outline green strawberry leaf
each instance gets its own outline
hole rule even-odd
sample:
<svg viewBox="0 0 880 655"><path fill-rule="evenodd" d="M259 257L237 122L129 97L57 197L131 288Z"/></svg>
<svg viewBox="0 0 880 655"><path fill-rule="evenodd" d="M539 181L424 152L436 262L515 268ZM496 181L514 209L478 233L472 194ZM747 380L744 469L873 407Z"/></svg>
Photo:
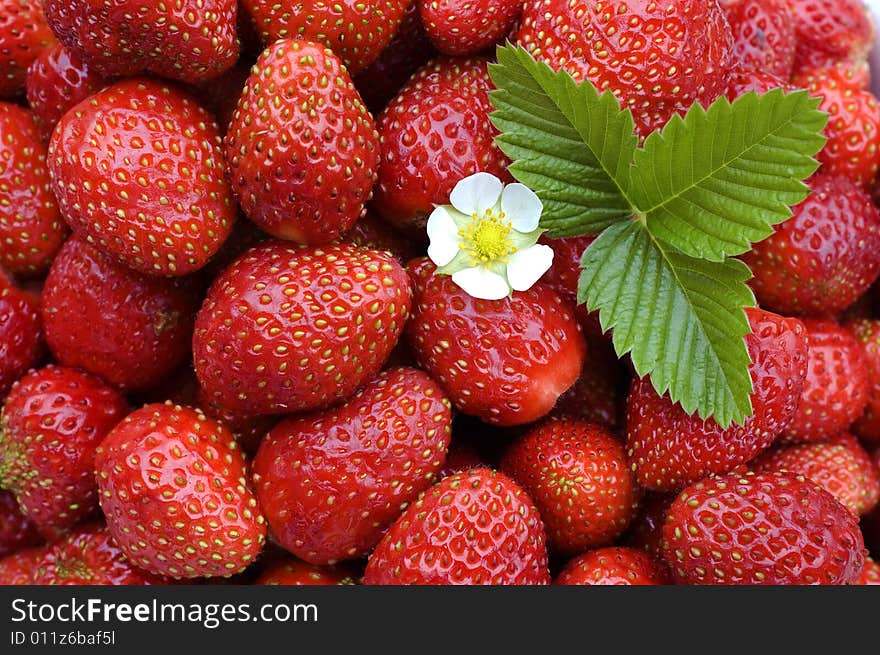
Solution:
<svg viewBox="0 0 880 655"><path fill-rule="evenodd" d="M748 369L750 361L744 338L750 329L743 307L754 306L754 298L746 282L752 274L743 263L732 258L718 263L687 256L657 239L639 221L627 221L608 227L584 253L577 299L591 310L598 310L602 330L613 329L613 344L619 356L629 353L638 376L648 375L658 394L667 393L689 413L698 412L703 419L713 417L724 428L732 422L742 423L752 412L750 397L752 384Z"/></svg>
<svg viewBox="0 0 880 655"><path fill-rule="evenodd" d="M490 64L489 72L496 89L490 93L495 110L489 118L502 133L495 140L501 150L514 161L509 170L513 176L538 194L544 205L541 227L549 231L549 236L558 237L598 232L611 225L632 216L633 207L626 197L632 160L637 144L632 117L628 111L622 111L616 98L609 92L600 95L592 84L578 84L565 72L555 73L544 62L537 62L524 48L508 45L497 48L497 64Z"/></svg>
<svg viewBox="0 0 880 655"><path fill-rule="evenodd" d="M732 103L722 97L705 110L698 104L693 105L684 119L676 115L661 131L649 135L642 149L635 153L629 197L646 217L647 228L653 235L688 255L719 262L727 256L747 252L753 243L767 238L773 231L773 227L792 216L791 207L807 197L809 189L801 180L814 173L819 164L813 157L825 143L822 134L828 115L818 110L820 100L803 91L785 94L780 88L759 96L749 92Z"/></svg>

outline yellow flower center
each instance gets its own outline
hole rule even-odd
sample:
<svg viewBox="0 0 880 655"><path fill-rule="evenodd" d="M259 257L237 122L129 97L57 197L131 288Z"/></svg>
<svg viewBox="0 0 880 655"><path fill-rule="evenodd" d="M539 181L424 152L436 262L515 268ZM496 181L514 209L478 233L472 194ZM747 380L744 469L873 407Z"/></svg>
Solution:
<svg viewBox="0 0 880 655"><path fill-rule="evenodd" d="M507 257L517 251L510 240L511 224L505 219L505 215L502 211L495 215L493 209L487 209L482 217L476 214L472 215L472 220L465 229L459 231L459 235L462 240L462 248L466 250L471 257L473 266L479 263L485 264L499 260L506 261Z"/></svg>

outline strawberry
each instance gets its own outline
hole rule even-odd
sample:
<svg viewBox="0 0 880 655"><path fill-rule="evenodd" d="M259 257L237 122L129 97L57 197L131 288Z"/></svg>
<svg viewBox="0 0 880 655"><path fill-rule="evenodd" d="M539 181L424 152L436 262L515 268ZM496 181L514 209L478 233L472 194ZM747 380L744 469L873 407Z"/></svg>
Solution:
<svg viewBox="0 0 880 655"><path fill-rule="evenodd" d="M76 105L62 117L52 136L49 151L49 164L54 188L62 213L74 232L98 246L103 251L135 270L157 275L183 275L199 269L215 254L230 232L237 213L225 173L218 127L208 113L192 97L162 82L132 78L116 84Z"/></svg>
<svg viewBox="0 0 880 655"><path fill-rule="evenodd" d="M0 423L0 485L16 494L20 508L34 523L42 535L48 539L56 539L81 520L94 513L98 509L97 492L93 473L95 450L111 428L127 414L128 408L124 398L114 389L96 377L78 370L51 366L31 372L17 382L6 399Z"/></svg>
<svg viewBox="0 0 880 655"><path fill-rule="evenodd" d="M796 48L795 25L795 16L788 0L721 0L720 4L726 15L733 34L735 59L747 68L753 68L773 75L786 80L790 77L793 68Z"/></svg>
<svg viewBox="0 0 880 655"><path fill-rule="evenodd" d="M749 370L753 385L751 400L753 413L742 426L735 424L723 429L712 419L701 420L698 415L688 415L679 404L672 402L666 394L659 396L647 378L635 379L627 402L627 456L641 486L658 491L673 491L711 474L722 474L751 459L768 447L793 418L804 383L807 354L806 334L803 324L795 319L789 319L758 309L747 309L752 332L745 337L751 362Z"/></svg>
<svg viewBox="0 0 880 655"><path fill-rule="evenodd" d="M404 269L388 254L345 244L313 247L270 241L252 248L221 274L212 286L197 317L193 346L194 363L198 379L211 401L229 409L252 414L273 414L323 408L347 397L377 374L398 340L409 313L411 298L410 284Z"/></svg>
<svg viewBox="0 0 880 655"><path fill-rule="evenodd" d="M801 68L809 66L820 66L836 61L846 60L855 61L866 57L876 37L876 28L871 14L863 0L788 0L794 12L797 47L797 66Z"/></svg>
<svg viewBox="0 0 880 655"><path fill-rule="evenodd" d="M809 90L811 95L821 98L819 109L829 114L828 123L824 131L827 141L817 157L823 167L823 171L848 177L861 187L866 188L874 179L880 166L880 103L870 91L853 88L854 81L846 77L846 71L832 67L807 70L795 76L791 82L793 86Z"/></svg>
<svg viewBox="0 0 880 655"><path fill-rule="evenodd" d="M497 42L510 33L521 13L523 4L520 0L417 0L420 16L431 41L440 52L450 55L465 55L476 54Z"/></svg>
<svg viewBox="0 0 880 655"><path fill-rule="evenodd" d="M97 451L95 463L101 506L107 519L108 529L127 557L148 572L178 579L233 575L247 568L264 547L266 527L255 497L247 485L245 461L228 429L198 411L168 403L147 405L131 414L111 431Z"/></svg>
<svg viewBox="0 0 880 655"><path fill-rule="evenodd" d="M807 199L795 207L793 217L777 227L770 237L756 244L743 258L754 274L751 285L762 306L788 314L821 316L841 312L868 289L880 273L880 212L867 194L847 179L839 176L819 174L809 181L811 192Z"/></svg>
<svg viewBox="0 0 880 655"><path fill-rule="evenodd" d="M31 63L43 49L54 43L54 38L43 13L41 0L0 0L0 72L0 98L14 98L24 91L26 74Z"/></svg>
<svg viewBox="0 0 880 655"><path fill-rule="evenodd" d="M469 295L452 281L451 277L431 273L433 265L415 259L408 267L420 291L416 295L411 318L407 328L407 338L421 366L442 385L457 409L493 424L505 426L524 424L538 419L550 412L560 395L572 386L578 377L586 354L585 342L573 315L557 294L539 282L525 292L515 292L502 300L479 300Z"/></svg>
<svg viewBox="0 0 880 655"><path fill-rule="evenodd" d="M0 558L32 546L40 544L42 540L33 522L21 512L14 494L7 491L0 491Z"/></svg>
<svg viewBox="0 0 880 655"><path fill-rule="evenodd" d="M42 314L49 346L56 359L65 366L81 368L103 378L124 390L145 390L160 383L185 360L189 352L195 314L198 307L198 293L191 279L166 279L143 275L111 260L80 238L74 237L66 242L50 269L42 295Z"/></svg>
<svg viewBox="0 0 880 655"><path fill-rule="evenodd" d="M55 126L67 111L85 99L101 90L108 84L107 80L83 63L60 44L56 43L42 51L28 69L26 84L27 99L37 124L42 140L48 144Z"/></svg>
<svg viewBox="0 0 880 655"><path fill-rule="evenodd" d="M83 585L128 586L138 585L165 584L163 580L138 569L131 564L117 544L106 527L98 524L91 524L80 528L62 540L50 546L38 563L34 571L34 584L43 585Z"/></svg>
<svg viewBox="0 0 880 655"><path fill-rule="evenodd" d="M48 546L43 546L22 550L7 556L0 558L0 585L29 585L33 584L36 569L48 550Z"/></svg>
<svg viewBox="0 0 880 655"><path fill-rule="evenodd" d="M529 0L525 4L517 41L537 59L544 61L555 70L567 70L576 80L589 79L600 91L609 90L616 95L624 107L631 109L639 132L643 136L664 124L674 112L685 112L696 99L706 105L724 91L728 71L734 59L732 35L723 11L715 1L694 0L660 3L649 0Z"/></svg>
<svg viewBox="0 0 880 655"><path fill-rule="evenodd" d="M4 398L14 382L26 373L28 369L37 363L44 350L41 321L37 303L26 293L15 288L11 284L0 271L0 398Z"/></svg>
<svg viewBox="0 0 880 655"><path fill-rule="evenodd" d="M248 217L264 230L277 237L310 244L326 243L346 232L363 213L365 204L370 199L379 155L378 137L371 117L339 59L328 49L315 43L285 39L275 43L262 54L248 79L225 138L225 148L233 186Z"/></svg>
<svg viewBox="0 0 880 655"><path fill-rule="evenodd" d="M662 585L668 583L668 574L664 565L643 551L624 547L609 547L590 551L582 554L569 561L554 581L554 585Z"/></svg>
<svg viewBox="0 0 880 655"><path fill-rule="evenodd" d="M766 451L749 466L754 470L761 472L786 472L807 477L827 491L857 516L870 511L880 498L880 474L864 449L852 435L843 434L825 442L779 446Z"/></svg>
<svg viewBox="0 0 880 655"><path fill-rule="evenodd" d="M595 547L610 544L625 530L635 515L638 499L638 491L628 467L623 446L609 431L582 420L558 419L544 422L513 443L501 460L501 469L520 484L534 501L545 523L549 544L552 550L567 555L573 555Z"/></svg>
<svg viewBox="0 0 880 655"><path fill-rule="evenodd" d="M868 398L865 410L852 427L854 432L864 440L874 442L880 442L880 320L858 320L847 324L846 328L852 333L859 343L863 351L867 369L868 389L867 394Z"/></svg>
<svg viewBox="0 0 880 655"><path fill-rule="evenodd" d="M363 580L366 585L397 585L406 584L429 585L502 585L549 584L550 580L543 527L538 511L524 491L505 475L483 468L477 468L445 478L422 494L391 527L369 558Z"/></svg>
<svg viewBox="0 0 880 655"><path fill-rule="evenodd" d="M869 557L866 557L864 566L858 578L851 584L860 585L880 585L880 564Z"/></svg>
<svg viewBox="0 0 880 655"><path fill-rule="evenodd" d="M309 586L354 585L355 581L352 573L344 568L334 567L321 567L291 558L272 563L264 569L254 584L272 586Z"/></svg>
<svg viewBox="0 0 880 655"><path fill-rule="evenodd" d="M126 77L146 72L180 81L194 83L220 75L235 63L239 54L239 44L236 32L238 0L176 0L172 2L133 2L113 0L44 0L44 8L48 22L58 39L67 49L99 74L108 77Z"/></svg>
<svg viewBox="0 0 880 655"><path fill-rule="evenodd" d="M261 442L266 435L278 422L278 417L254 415L232 411L211 402L202 388L198 386L197 395L198 402L190 405L199 407L209 417L225 425L233 434L240 449L249 457L255 455ZM199 386L196 379L195 384Z"/></svg>
<svg viewBox="0 0 880 655"><path fill-rule="evenodd" d="M703 480L683 490L671 507L664 526L664 555L677 584L845 584L857 579L864 562L864 546L856 517L816 484L804 478L787 474L762 473L742 475L735 474Z"/></svg>
<svg viewBox="0 0 880 655"><path fill-rule="evenodd" d="M249 13L260 34L264 44L270 44L279 39L296 38L319 42L324 46L332 49L343 62L351 74L357 73L376 60L395 34L412 0L340 0L334 3L323 0L242 0L242 5Z"/></svg>
<svg viewBox="0 0 880 655"><path fill-rule="evenodd" d="M808 348L807 375L793 420L784 430L786 440L792 442L811 442L824 441L845 431L864 411L867 401L868 378L864 354L855 338L837 323L830 321L806 320Z"/></svg>
<svg viewBox="0 0 880 655"><path fill-rule="evenodd" d="M491 87L486 60L481 58L464 59L439 57L419 69L378 117L377 126L381 141L381 157L373 206L382 218L401 228L421 235L434 205L447 202L454 185L461 179L477 172L487 172L506 180L508 161L494 143L496 131L487 118L492 110L488 94Z"/></svg>
<svg viewBox="0 0 880 655"><path fill-rule="evenodd" d="M412 241L389 224L377 218L374 212L368 210L366 214L341 238L343 242L374 250L383 250L394 256L397 260L403 264L414 257L418 250Z"/></svg>
<svg viewBox="0 0 880 655"><path fill-rule="evenodd" d="M51 189L51 182L46 164L47 149L39 138L33 115L28 111L10 103L0 102L0 264L12 273L29 274L40 273L46 269L62 244L68 232Z"/></svg>
<svg viewBox="0 0 880 655"><path fill-rule="evenodd" d="M727 99L732 102L742 95L751 92L761 95L777 88L782 88L789 92L795 90L789 83L774 75L760 70L746 68L739 66L732 68L725 92Z"/></svg>

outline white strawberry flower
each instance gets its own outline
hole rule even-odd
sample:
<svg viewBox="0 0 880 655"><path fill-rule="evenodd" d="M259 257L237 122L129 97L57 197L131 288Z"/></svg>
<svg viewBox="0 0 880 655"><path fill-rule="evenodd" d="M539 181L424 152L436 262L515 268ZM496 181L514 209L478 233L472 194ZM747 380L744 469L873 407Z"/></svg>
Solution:
<svg viewBox="0 0 880 655"><path fill-rule="evenodd" d="M548 246L536 243L543 230L538 228L543 206L537 195L519 182L505 186L496 176L486 173L478 173L458 181L450 196L450 205L437 206L430 216L427 225L430 242L427 255L438 266L437 273L450 275L456 284L473 297L490 300L502 299L514 291L526 291L551 267L554 251Z"/></svg>

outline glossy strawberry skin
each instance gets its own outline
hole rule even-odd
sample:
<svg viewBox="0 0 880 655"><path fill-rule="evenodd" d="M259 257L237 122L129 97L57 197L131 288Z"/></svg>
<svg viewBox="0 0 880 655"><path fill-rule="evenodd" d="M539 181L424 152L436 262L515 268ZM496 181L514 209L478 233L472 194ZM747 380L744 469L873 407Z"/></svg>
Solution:
<svg viewBox="0 0 880 655"><path fill-rule="evenodd" d="M363 581L367 585L453 585L550 584L543 527L539 513L523 490L505 475L483 468L477 468L445 478L422 494L391 527L369 558Z"/></svg>
<svg viewBox="0 0 880 655"><path fill-rule="evenodd" d="M186 359L190 346L195 314L198 308L198 288L191 279L166 279L144 275L115 262L78 237L73 237L66 242L51 268L42 293L41 306L47 341L55 358L65 366L82 368L125 390L142 391L160 383Z"/></svg>
<svg viewBox="0 0 880 655"><path fill-rule="evenodd" d="M178 0L174 2L139 2L136 10L131 3L108 0L44 0L44 7L49 24L61 43L84 62L106 77L128 77L147 72L166 78L193 83L217 76L234 65L239 55L239 45L236 32L238 0ZM136 19L131 15L136 11Z"/></svg>
<svg viewBox="0 0 880 655"><path fill-rule="evenodd" d="M39 138L33 115L28 111L10 103L0 102L0 265L10 272L29 275L40 273L46 269L62 244L69 231L61 216L53 193L46 161L47 150Z"/></svg>
<svg viewBox="0 0 880 655"><path fill-rule="evenodd" d="M492 424L506 426L528 423L548 414L561 394L570 388L577 379L586 355L586 345L574 316L558 295L540 283L523 292L516 292L503 300L489 301L475 299L453 283L451 277L433 274L433 265L423 260L413 260L408 267L417 288L411 319L407 327L407 338L421 366L443 386L456 408Z"/></svg>
<svg viewBox="0 0 880 655"><path fill-rule="evenodd" d="M378 117L377 124L381 142L381 157L373 206L382 218L400 228L421 234L434 205L447 203L453 187L461 179L477 172L488 172L506 180L508 160L493 142L497 132L487 119L492 109L488 95L491 86L486 59L438 57L419 69Z"/></svg>
<svg viewBox="0 0 880 655"><path fill-rule="evenodd" d="M339 59L327 48L310 42L285 39L275 43L262 54L248 80L225 137L225 150L233 185L245 214L262 229L280 238L310 244L328 243L347 231L363 213L365 204L370 198L379 155L378 137L371 117Z"/></svg>
<svg viewBox="0 0 880 655"><path fill-rule="evenodd" d="M608 430L581 420L557 419L547 421L532 430L512 444L501 461L501 469L523 486L538 508L544 521L551 550L573 556L593 547L611 544L627 527L635 515L638 501L638 489L628 468L623 446Z"/></svg>
<svg viewBox="0 0 880 655"><path fill-rule="evenodd" d="M792 442L811 442L822 441L842 433L862 414L867 402L868 377L864 354L855 338L838 324L832 321L808 320L804 321L807 328L808 353L807 376L794 418L784 431L785 439Z"/></svg>
<svg viewBox="0 0 880 655"><path fill-rule="evenodd" d="M787 314L814 316L824 316L841 312L866 291L880 274L880 212L867 194L845 177L819 174L810 180L811 193L808 198L795 208L793 217L776 228L773 235L756 245L743 258L755 275L750 283L762 306Z"/></svg>
<svg viewBox="0 0 880 655"><path fill-rule="evenodd" d="M42 323L37 303L26 293L17 289L0 273L0 398L5 397L12 385L34 365L42 355L44 349Z"/></svg>
<svg viewBox="0 0 880 655"><path fill-rule="evenodd" d="M659 585L668 584L668 575L665 566L643 551L625 547L609 547L590 551L582 554L569 561L554 581L554 585L615 585L628 586Z"/></svg>
<svg viewBox="0 0 880 655"><path fill-rule="evenodd" d="M273 563L265 568L254 584L268 586L318 586L351 585L355 583L352 573L345 568L336 567L318 566L290 558Z"/></svg>
<svg viewBox="0 0 880 655"><path fill-rule="evenodd" d="M880 321L868 319L852 321L845 326L854 336L862 347L867 368L868 389L867 393L868 399L864 412L856 421L852 427L855 433L861 438L867 441L874 442L880 441Z"/></svg>
<svg viewBox="0 0 880 655"><path fill-rule="evenodd" d="M0 558L0 585L11 585L20 586L33 584L36 570L48 550L49 546L43 546L25 549L4 557Z"/></svg>
<svg viewBox="0 0 880 655"><path fill-rule="evenodd" d="M419 11L421 19L432 42L439 51L448 55L465 55L476 54L497 42L510 33L520 15L523 3L518 0L418 0Z"/></svg>
<svg viewBox="0 0 880 655"><path fill-rule="evenodd" d="M789 319L758 309L747 309L752 332L745 338L752 363L749 368L754 389L751 396L753 412L742 427L734 424L723 430L713 419L703 420L696 415L689 415L677 404L673 404L667 395L659 396L647 378L634 380L627 403L627 442L628 458L642 487L659 491L675 491L710 474L722 474L751 459L768 447L793 418L804 383L807 353L806 334L803 324L796 319Z"/></svg>
<svg viewBox="0 0 880 655"><path fill-rule="evenodd" d="M16 383L6 400L0 420L0 484L16 494L20 507L46 539L56 539L77 523L95 512L98 507L94 473L95 450L112 427L129 412L125 399L108 384L80 370L51 366L31 372Z"/></svg>
<svg viewBox="0 0 880 655"><path fill-rule="evenodd" d="M24 90L27 71L32 61L39 55L42 50L53 43L54 38L44 16L41 0L0 0L0 98L13 98L20 95Z"/></svg>
<svg viewBox="0 0 880 655"><path fill-rule="evenodd" d="M79 103L62 117L51 138L48 157L53 186L64 218L77 233L120 262L146 274L180 276L202 268L219 249L231 230L237 213L226 178L219 131L212 117L191 96L160 81L128 78Z"/></svg>
<svg viewBox="0 0 880 655"><path fill-rule="evenodd" d="M681 584L847 584L857 579L864 563L864 544L855 516L840 504L827 492L808 480L788 474L761 473L742 476L735 474L703 480L685 489L671 506L664 528L664 556L672 571L675 582Z"/></svg>
<svg viewBox="0 0 880 655"><path fill-rule="evenodd" d="M148 572L173 578L226 577L243 571L259 554L265 542L265 521L258 508L256 498L247 485L245 460L228 429L197 411L168 403L147 405L131 414L111 431L97 451L95 465L101 504L111 534L129 559Z"/></svg>
<svg viewBox="0 0 880 655"><path fill-rule="evenodd" d="M797 43L797 64L799 68L825 65L830 62L845 60L856 61L866 56L875 39L876 27L864 0L789 0L795 15L795 24Z"/></svg>
<svg viewBox="0 0 880 655"><path fill-rule="evenodd" d="M0 558L4 557L27 548L40 544L42 540L33 522L21 512L14 494L7 491L0 491Z"/></svg>
<svg viewBox="0 0 880 655"><path fill-rule="evenodd" d="M734 55L741 65L768 73L786 80L790 77L794 64L796 45L794 12L787 0L721 0L721 4L730 25L734 40Z"/></svg>

